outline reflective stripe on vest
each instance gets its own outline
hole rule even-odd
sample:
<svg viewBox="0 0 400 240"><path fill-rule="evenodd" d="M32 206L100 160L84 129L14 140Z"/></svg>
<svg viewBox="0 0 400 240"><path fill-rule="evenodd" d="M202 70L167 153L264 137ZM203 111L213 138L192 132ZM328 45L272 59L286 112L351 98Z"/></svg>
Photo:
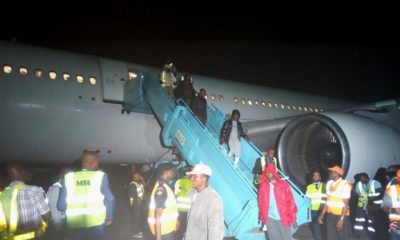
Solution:
<svg viewBox="0 0 400 240"><path fill-rule="evenodd" d="M346 184L350 184L345 180L340 179L338 183L336 183L335 187L334 185L332 191L331 189L327 190L327 203L326 201L327 208L327 212L336 215L341 215L342 213L343 208L345 205L344 200L342 196L342 194L345 188ZM349 216L350 212L348 208L345 215ZM330 187L332 188L332 184Z"/></svg>
<svg viewBox="0 0 400 240"><path fill-rule="evenodd" d="M368 192L366 192L361 181L358 182L357 187L359 191L359 194L357 206L361 208L363 208L365 203L367 202L369 197L376 197L380 195L380 193L376 193L375 191L374 182L376 180L371 180L370 183L368 190ZM374 203L376 202L375 200Z"/></svg>
<svg viewBox="0 0 400 240"><path fill-rule="evenodd" d="M138 183L134 181L133 181L129 184L133 184L135 185L138 197L138 198L143 199L144 193L144 188L142 183ZM131 196L130 198L130 203L132 207L132 205L134 200Z"/></svg>
<svg viewBox="0 0 400 240"><path fill-rule="evenodd" d="M177 207L179 212L188 212L191 206L191 200L189 197L189 192L192 187L192 182L188 179L183 178L178 180L177 180L175 184L175 192L177 203Z"/></svg>
<svg viewBox="0 0 400 240"><path fill-rule="evenodd" d="M386 190L387 194L390 196L392 203L392 208L400 208L400 205L399 186L398 184L390 186ZM389 215L390 222L400 221L400 216L399 214L391 213Z"/></svg>
<svg viewBox="0 0 400 240"><path fill-rule="evenodd" d="M65 175L65 184L67 191L67 207L66 211L67 223L68 228L84 228L102 225L104 223L106 216L106 209L104 203L104 196L101 192L101 183L105 173L101 171L90 171L82 170L84 171L72 172Z"/></svg>
<svg viewBox="0 0 400 240"><path fill-rule="evenodd" d="M0 196L0 204L1 208L0 213L0 218L1 230L0 235L2 239L15 240L24 240L33 239L42 235L43 235L47 227L46 221L42 221L41 227L38 230L24 233L20 233L16 234L18 231L18 225L19 215L17 198L19 191L26 185L22 183L11 187L7 187L4 191Z"/></svg>
<svg viewBox="0 0 400 240"><path fill-rule="evenodd" d="M160 219L161 227L161 235L165 235L174 231L175 231L177 223L178 214L176 200L173 191L167 184L163 184L167 191L167 198L165 203L165 207L162 212ZM156 223L156 210L155 197L156 191L159 186L159 182L158 180L154 187L152 192L149 206L148 217L148 222L150 230L153 235L156 235L155 225Z"/></svg>
<svg viewBox="0 0 400 240"><path fill-rule="evenodd" d="M313 183L309 185L308 184L307 189L306 196L311 199L311 210L315 211L319 210L321 205L325 205L326 201L326 195L323 191L324 184L322 183L320 183L320 185L318 189L317 190L314 183Z"/></svg>

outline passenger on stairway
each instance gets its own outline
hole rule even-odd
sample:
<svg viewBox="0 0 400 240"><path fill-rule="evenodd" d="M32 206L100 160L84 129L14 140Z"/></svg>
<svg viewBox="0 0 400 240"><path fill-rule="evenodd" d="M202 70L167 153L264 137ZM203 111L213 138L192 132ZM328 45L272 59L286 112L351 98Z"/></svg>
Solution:
<svg viewBox="0 0 400 240"><path fill-rule="evenodd" d="M207 101L205 97L206 95L206 90L202 88L201 90L200 88L199 94L193 98L192 106L192 110L195 116L199 118L199 120L204 124L202 125L206 125L207 119Z"/></svg>
<svg viewBox="0 0 400 240"><path fill-rule="evenodd" d="M174 91L174 95L176 99L181 99L185 102L187 106L191 107L192 103L192 99L193 99L195 95L195 91L193 87L192 81L192 77L190 73L188 72L186 72L183 77L183 80L179 82L177 86Z"/></svg>
<svg viewBox="0 0 400 240"><path fill-rule="evenodd" d="M170 58L168 58L165 65L164 66L163 70L160 75L160 81L162 86L171 97L174 97L174 85L176 82L177 75L177 71L175 66L172 62Z"/></svg>
<svg viewBox="0 0 400 240"><path fill-rule="evenodd" d="M228 144L228 150L230 154L234 156L234 164L236 167L239 162L241 150L240 147L240 140L242 137L249 141L249 138L247 134L243 130L241 122L239 121L240 117L240 112L236 109L235 108L232 112L231 119L225 121L222 127L220 134L220 143L221 145Z"/></svg>

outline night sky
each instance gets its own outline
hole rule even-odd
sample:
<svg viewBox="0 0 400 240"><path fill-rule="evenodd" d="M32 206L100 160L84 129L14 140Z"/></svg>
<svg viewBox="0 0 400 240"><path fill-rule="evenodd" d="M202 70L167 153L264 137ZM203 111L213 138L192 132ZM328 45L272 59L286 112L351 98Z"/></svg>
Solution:
<svg viewBox="0 0 400 240"><path fill-rule="evenodd" d="M179 70L210 76L333 97L366 102L383 100L400 97L400 34L399 1L268 1L263 3L250 1L188 2L147 1L141 2L107 2L89 1L84 3L72 2L38 2L4 1L0 2L0 37L4 40L66 50L122 60L142 64L161 67L168 56L172 57Z"/></svg>

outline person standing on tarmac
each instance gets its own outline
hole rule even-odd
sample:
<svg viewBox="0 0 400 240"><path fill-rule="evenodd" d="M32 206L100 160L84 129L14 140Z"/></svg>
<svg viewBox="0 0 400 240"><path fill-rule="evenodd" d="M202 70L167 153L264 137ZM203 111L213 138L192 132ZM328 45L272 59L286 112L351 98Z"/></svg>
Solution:
<svg viewBox="0 0 400 240"><path fill-rule="evenodd" d="M400 238L400 168L397 172L396 181L393 181L391 185L386 187L382 205L381 206L386 213L388 214L390 223L389 228L389 239L392 240L399 240Z"/></svg>
<svg viewBox="0 0 400 240"><path fill-rule="evenodd" d="M326 191L325 184L321 182L321 175L319 171L314 171L313 174L313 183L312 183L307 186L306 197L310 198L311 202L311 207L312 229L313 235L315 240L322 240L322 228L320 223L318 219L319 216L326 203Z"/></svg>
<svg viewBox="0 0 400 240"><path fill-rule="evenodd" d="M151 233L155 236L156 240L175 240L175 231L179 228L178 213L176 199L172 188L168 185L168 181L174 178L174 167L172 163L164 163L159 166L159 179L155 184L151 193L149 208L148 213L148 222Z"/></svg>
<svg viewBox="0 0 400 240"><path fill-rule="evenodd" d="M132 174L132 180L130 184L129 185L129 192L130 202L132 221L132 237L135 238L141 238L143 237L142 226L142 206L144 194L145 185L142 176L141 176L139 171L135 170Z"/></svg>
<svg viewBox="0 0 400 240"><path fill-rule="evenodd" d="M327 236L327 240L346 240L351 239L352 235L351 230L351 226L349 217L350 213L349 208L349 200L351 195L351 191L352 187L350 182L341 178L344 173L343 169L338 166L336 166L327 169L330 171L330 179L326 185L326 191L327 199L326 204L319 217L319 221L322 225L324 222L323 220L326 213L327 217L326 220Z"/></svg>
<svg viewBox="0 0 400 240"><path fill-rule="evenodd" d="M179 239L183 239L184 235L186 231L187 219L188 212L191 206L191 200L189 196L189 192L192 188L192 183L189 177L186 173L191 171L192 170L192 166L188 165L184 167L184 177L183 177L179 179L175 182L175 193L177 201L177 206L179 215L178 219L180 224L178 231L177 229L176 238Z"/></svg>
<svg viewBox="0 0 400 240"><path fill-rule="evenodd" d="M25 167L20 163L15 162L7 165L6 170L10 182L9 184L0 195L0 239L14 240L21 239L41 239L46 230L47 224L51 217L50 209L46 202L46 196L42 188L35 186L24 184L30 181L31 175Z"/></svg>
<svg viewBox="0 0 400 240"><path fill-rule="evenodd" d="M61 189L57 205L59 210L66 212L67 232L68 240L77 240L88 239L105 240L105 226L111 225L113 221L113 216L115 200L110 188L107 174L102 171L98 170L100 159L98 155L95 151L83 151L81 158L81 162L82 170L65 174L63 185Z"/></svg>
<svg viewBox="0 0 400 240"><path fill-rule="evenodd" d="M360 173L360 181L357 182L355 186L355 193L358 197L357 207L355 219L354 232L354 236L359 238L365 233L371 238L369 239L374 239L375 231L375 221L374 216L376 212L380 207L382 201L380 198L380 194L382 186L378 181L374 180L370 180L368 175L365 173Z"/></svg>

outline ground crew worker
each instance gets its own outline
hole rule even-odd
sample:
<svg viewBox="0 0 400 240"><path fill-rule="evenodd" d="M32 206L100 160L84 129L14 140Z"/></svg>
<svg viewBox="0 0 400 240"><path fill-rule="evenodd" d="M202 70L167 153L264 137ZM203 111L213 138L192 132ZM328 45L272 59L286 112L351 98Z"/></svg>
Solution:
<svg viewBox="0 0 400 240"><path fill-rule="evenodd" d="M189 196L189 191L190 191L192 187L192 183L189 176L186 175L186 173L191 171L192 170L192 166L188 165L183 170L184 177L177 180L175 184L175 193L177 201L177 207L179 215L178 219L180 224L178 231L177 229L176 237L177 239L181 239L183 238L186 231L187 218L188 212L191 206L191 200Z"/></svg>
<svg viewBox="0 0 400 240"><path fill-rule="evenodd" d="M374 215L376 213L369 210L371 209L378 209L378 207L372 207L375 206L380 206L382 202L379 198L380 198L380 193L382 186L378 181L374 180L370 180L366 173L360 173L360 181L356 183L355 192L358 197L357 208L356 217L355 215L354 233L355 237L361 237L365 231L372 240L375 233Z"/></svg>
<svg viewBox="0 0 400 240"><path fill-rule="evenodd" d="M104 240L105 226L111 224L113 220L113 215L115 199L110 189L107 174L98 170L100 159L98 155L95 151L84 151L81 157L81 161L82 170L65 174L63 185L61 189L57 205L60 210L66 212L67 231L68 239L73 240L89 239Z"/></svg>
<svg viewBox="0 0 400 240"><path fill-rule="evenodd" d="M321 175L319 171L314 171L313 174L313 183L309 184L307 187L306 195L311 201L311 209L312 225L312 229L313 235L315 240L322 240L322 237L321 224L318 219L320 214L326 203L326 191L325 184L321 182Z"/></svg>
<svg viewBox="0 0 400 240"><path fill-rule="evenodd" d="M176 203L176 199L173 191L168 184L169 180L173 179L174 175L174 167L172 163L164 163L159 166L159 179L155 184L151 194L148 215L148 222L151 233L156 237L156 240L175 240L175 230L179 227L178 216L178 212Z"/></svg>
<svg viewBox="0 0 400 240"><path fill-rule="evenodd" d="M30 181L31 176L27 169L20 163L11 163L6 168L6 170L10 183L1 194L0 199L0 239L19 239L23 240L28 239L37 239L45 233L47 224L51 217L50 210L46 202L46 196L43 190L39 187L24 184L25 182Z"/></svg>
<svg viewBox="0 0 400 240"><path fill-rule="evenodd" d="M277 169L277 160L275 157L275 149L272 147L268 147L267 152L267 154L262 156L256 160L255 164L252 171L255 175L254 179L254 183L258 188L260 181L260 175L264 172L265 168L266 165L270 163L274 164L276 171Z"/></svg>
<svg viewBox="0 0 400 240"><path fill-rule="evenodd" d="M389 215L390 224L389 227L389 232L390 240L399 240L400 238L400 168L397 172L397 181L393 182L394 183L386 188L383 200L382 206L383 210Z"/></svg>
<svg viewBox="0 0 400 240"><path fill-rule="evenodd" d="M351 189L352 187L350 182L346 180L341 178L344 173L343 169L338 166L331 167L333 168L328 168L330 172L330 179L326 185L326 191L327 199L326 204L319 217L319 221L322 225L323 223L324 216L327 212L326 224L327 232L327 240L346 240L351 239L351 227L349 217L350 213L349 208L349 201L351 194Z"/></svg>
<svg viewBox="0 0 400 240"><path fill-rule="evenodd" d="M129 185L129 191L131 211L132 221L132 230L133 234L132 237L135 238L141 238L143 237L142 226L142 206L144 194L144 182L142 177L139 172L140 171L135 170L132 174L132 180L130 184Z"/></svg>

